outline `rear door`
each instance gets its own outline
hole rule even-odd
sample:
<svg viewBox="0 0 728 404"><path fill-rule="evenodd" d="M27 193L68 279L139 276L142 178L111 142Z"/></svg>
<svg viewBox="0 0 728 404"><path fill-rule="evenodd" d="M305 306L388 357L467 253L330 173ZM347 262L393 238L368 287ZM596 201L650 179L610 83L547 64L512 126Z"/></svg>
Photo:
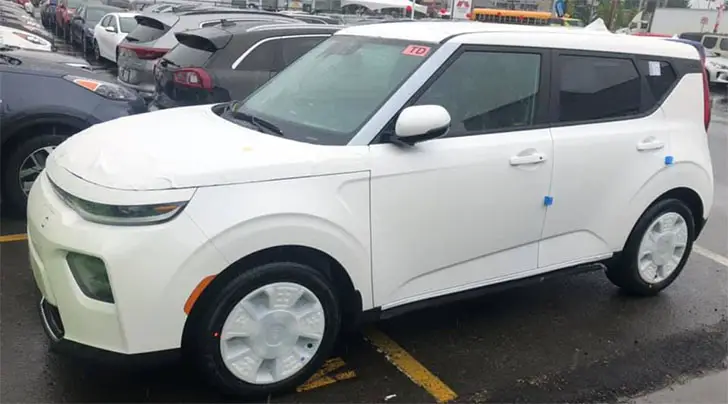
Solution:
<svg viewBox="0 0 728 404"><path fill-rule="evenodd" d="M542 239L539 248L539 267L544 268L575 264L605 258L623 247L624 238L634 224L630 208L636 206L634 199L649 180L666 166L666 156L670 155L670 135L663 111L659 107L659 100L675 81L675 70L660 57L638 57L623 54L573 51L555 51L552 80L553 90L551 97L553 150L556 157L550 194L554 203L547 210ZM650 88L651 84L656 87L654 95Z"/></svg>

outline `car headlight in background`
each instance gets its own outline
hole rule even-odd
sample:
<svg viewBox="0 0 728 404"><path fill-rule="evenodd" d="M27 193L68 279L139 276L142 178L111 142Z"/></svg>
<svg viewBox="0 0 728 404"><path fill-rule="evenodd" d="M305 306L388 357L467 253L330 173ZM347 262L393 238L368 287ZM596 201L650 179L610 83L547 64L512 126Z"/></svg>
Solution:
<svg viewBox="0 0 728 404"><path fill-rule="evenodd" d="M175 217L183 210L188 201L172 202L159 204L137 205L111 205L98 203L85 200L74 196L63 190L51 181L51 183L55 191L64 202L86 220L91 222L110 225L127 226L150 225L163 223L171 220Z"/></svg>
<svg viewBox="0 0 728 404"><path fill-rule="evenodd" d="M103 97L114 100L133 100L140 97L135 92L120 85L99 80L86 78L78 76L69 75L64 77L64 79L87 89Z"/></svg>
<svg viewBox="0 0 728 404"><path fill-rule="evenodd" d="M707 64L714 68L721 69L728 69L728 65L716 62L710 61Z"/></svg>
<svg viewBox="0 0 728 404"><path fill-rule="evenodd" d="M13 31L13 34L29 42L40 45L44 45L46 44L50 45L50 43L46 41L41 38L31 34L27 34L22 32Z"/></svg>

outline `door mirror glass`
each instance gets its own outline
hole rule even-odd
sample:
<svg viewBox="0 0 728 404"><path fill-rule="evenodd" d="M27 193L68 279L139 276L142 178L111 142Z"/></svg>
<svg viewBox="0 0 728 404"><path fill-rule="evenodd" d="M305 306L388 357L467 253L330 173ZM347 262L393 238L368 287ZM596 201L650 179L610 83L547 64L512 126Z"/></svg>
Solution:
<svg viewBox="0 0 728 404"><path fill-rule="evenodd" d="M451 118L447 110L443 107L439 105L417 105L408 107L401 111L397 119L395 126L395 134L398 141L411 145L423 141L440 137L446 134L450 127Z"/></svg>
<svg viewBox="0 0 728 404"><path fill-rule="evenodd" d="M116 28L113 26L107 26L105 27L104 27L107 32L115 33L116 32Z"/></svg>

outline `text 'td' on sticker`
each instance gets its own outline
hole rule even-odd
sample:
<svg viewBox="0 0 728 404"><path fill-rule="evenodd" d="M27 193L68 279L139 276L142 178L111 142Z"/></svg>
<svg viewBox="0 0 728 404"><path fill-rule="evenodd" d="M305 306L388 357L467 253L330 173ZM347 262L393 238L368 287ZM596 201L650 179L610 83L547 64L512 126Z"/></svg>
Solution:
<svg viewBox="0 0 728 404"><path fill-rule="evenodd" d="M412 56L424 57L428 54L431 48L426 46L413 45L409 45L403 50L402 54Z"/></svg>

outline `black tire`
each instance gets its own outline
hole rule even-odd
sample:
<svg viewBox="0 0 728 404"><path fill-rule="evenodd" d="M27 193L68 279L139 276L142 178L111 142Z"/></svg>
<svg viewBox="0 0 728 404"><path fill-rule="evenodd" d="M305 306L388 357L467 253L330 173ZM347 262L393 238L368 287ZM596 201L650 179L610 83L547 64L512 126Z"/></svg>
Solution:
<svg viewBox="0 0 728 404"><path fill-rule="evenodd" d="M88 45L88 40L85 33L86 32L82 33L81 39L83 56L86 57L88 54L88 48L87 43Z"/></svg>
<svg viewBox="0 0 728 404"><path fill-rule="evenodd" d="M677 199L664 199L652 205L640 218L631 233L622 252L617 259L610 261L607 265L607 276L611 282L630 294L641 296L654 296L671 284L681 273L690 255L695 237L695 222L693 214L686 204ZM658 283L650 283L643 280L639 273L637 265L640 244L645 233L654 220L663 215L670 212L679 214L685 221L688 231L687 242L683 256L674 271L665 279Z"/></svg>
<svg viewBox="0 0 728 404"><path fill-rule="evenodd" d="M8 154L3 166L2 172L3 182L2 180L3 204L7 206L10 212L19 216L25 216L27 205L27 197L23 191L19 183L19 177L21 166L26 158L36 150L49 146L56 146L62 143L68 137L63 135L47 134L43 134L31 137L20 143L12 150Z"/></svg>
<svg viewBox="0 0 728 404"><path fill-rule="evenodd" d="M97 41L94 39L93 43L93 47L94 59L96 62L102 62L103 57L102 59L100 52L100 49Z"/></svg>
<svg viewBox="0 0 728 404"><path fill-rule="evenodd" d="M268 263L251 269L241 271L235 278L214 290L206 293L215 293L202 301L203 307L196 307L190 317L188 327L189 337L183 347L184 351L212 385L227 394L248 399L264 398L270 395L282 393L294 389L309 379L330 355L338 336L341 321L339 305L328 279L323 275L309 266L290 262ZM222 359L219 334L230 311L247 295L262 286L276 282L292 282L304 286L316 295L323 308L326 327L318 349L309 362L298 372L288 378L275 383L260 385L248 383L234 376L228 369Z"/></svg>

